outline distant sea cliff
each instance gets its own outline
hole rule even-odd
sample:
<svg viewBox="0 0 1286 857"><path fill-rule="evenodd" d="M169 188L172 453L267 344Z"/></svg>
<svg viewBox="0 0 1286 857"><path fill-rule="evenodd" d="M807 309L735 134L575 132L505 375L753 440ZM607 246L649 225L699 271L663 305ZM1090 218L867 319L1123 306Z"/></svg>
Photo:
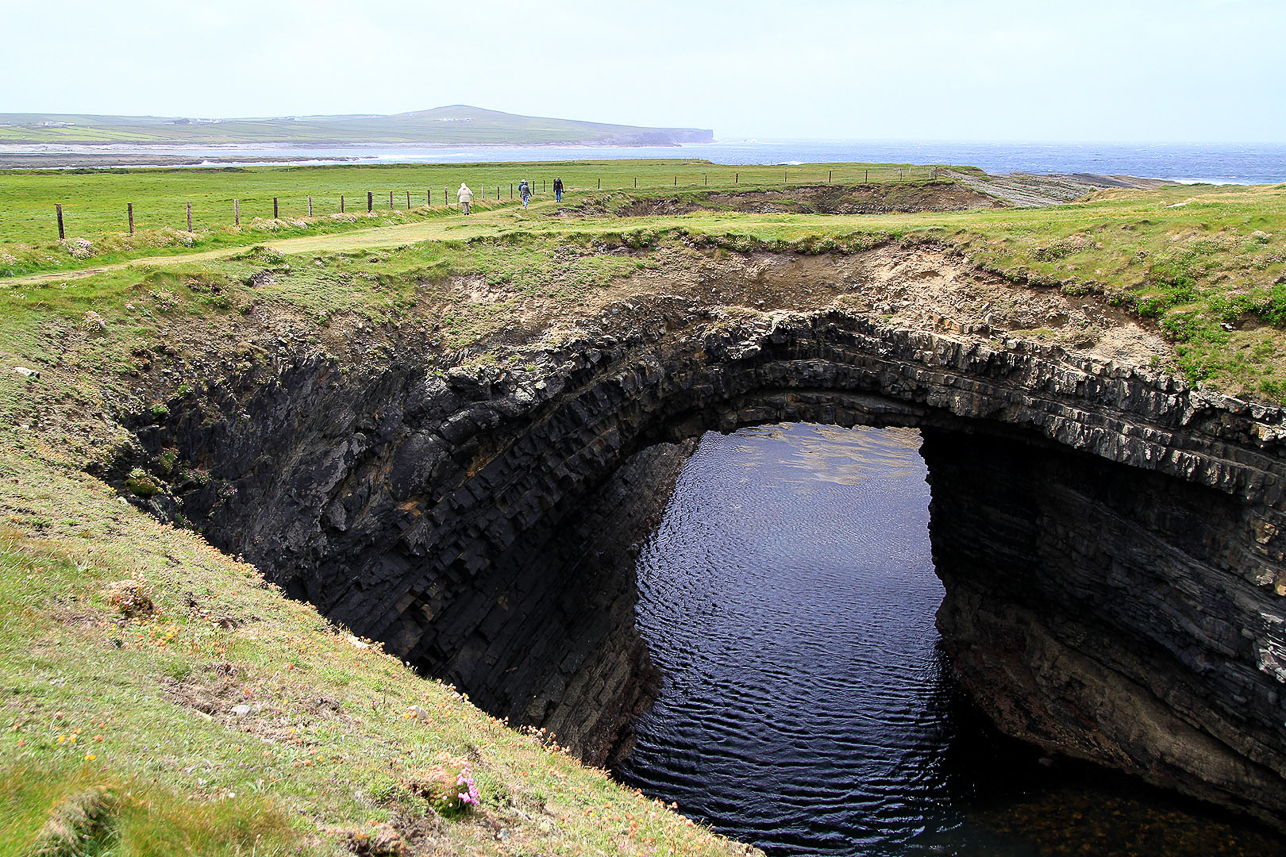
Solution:
<svg viewBox="0 0 1286 857"><path fill-rule="evenodd" d="M712 129L633 126L519 115L462 105L451 106L391 115L292 116L269 118L213 119L182 117L140 117L105 115L9 113L0 115L0 145L60 144L129 146L220 145L285 145L309 147L394 144L424 146L480 145L491 146L673 146L714 141Z"/></svg>

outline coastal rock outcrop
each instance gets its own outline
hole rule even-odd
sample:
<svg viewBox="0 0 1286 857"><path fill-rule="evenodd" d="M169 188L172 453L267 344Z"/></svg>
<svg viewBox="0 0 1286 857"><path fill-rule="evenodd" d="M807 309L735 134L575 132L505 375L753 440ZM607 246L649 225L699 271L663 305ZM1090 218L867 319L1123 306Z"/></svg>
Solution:
<svg viewBox="0 0 1286 857"><path fill-rule="evenodd" d="M406 356L378 366L342 367L332 360L299 359L268 378L210 387L169 403L167 417L138 427L139 450L123 471L176 450L179 462L165 492L140 503L200 527L214 544L252 560L280 585L429 673L454 681L485 709L517 721L549 726L590 761L602 763L628 748L628 723L647 703L656 678L633 628L632 550L662 508L689 441L706 431L783 421L918 427L932 484L931 533L935 563L948 591L938 621L960 676L1003 729L1064 753L1095 760L1272 821L1286 820L1286 600L1286 481L1286 421L1281 410L1210 394L1158 373L1020 341L896 329L856 314L726 311L684 298L656 298L618 306L588 335L508 361L498 351L442 367Z"/></svg>

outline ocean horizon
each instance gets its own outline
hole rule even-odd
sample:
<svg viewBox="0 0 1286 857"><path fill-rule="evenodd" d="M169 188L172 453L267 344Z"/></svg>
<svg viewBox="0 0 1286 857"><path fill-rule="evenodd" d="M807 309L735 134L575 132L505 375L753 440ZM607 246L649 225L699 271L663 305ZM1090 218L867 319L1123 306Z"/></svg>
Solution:
<svg viewBox="0 0 1286 857"><path fill-rule="evenodd" d="M135 146L45 145L4 146L4 152L58 153L94 155L96 167L124 166L141 154L174 155L208 159L198 166L226 166L222 159L237 158L240 166L281 163L284 158L294 165L337 163L412 163L533 162L638 159L701 159L720 164L798 164L856 162L931 164L977 167L995 175L1009 173L1122 175L1195 183L1273 184L1286 182L1286 143L1163 143L876 141L852 140L765 140L645 147L542 146L352 146L317 148L286 145ZM112 154L123 158L119 165L111 161Z"/></svg>

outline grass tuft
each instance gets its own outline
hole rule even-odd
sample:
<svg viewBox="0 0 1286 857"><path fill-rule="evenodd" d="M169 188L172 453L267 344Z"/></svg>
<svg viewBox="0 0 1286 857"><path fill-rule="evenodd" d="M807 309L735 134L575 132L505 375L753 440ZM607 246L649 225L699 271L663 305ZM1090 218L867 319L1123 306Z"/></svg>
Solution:
<svg viewBox="0 0 1286 857"><path fill-rule="evenodd" d="M29 850L33 857L76 857L87 852L94 841L103 839L107 832L110 816L117 802L115 794L107 787L95 785L69 795L52 807L48 819L38 832Z"/></svg>

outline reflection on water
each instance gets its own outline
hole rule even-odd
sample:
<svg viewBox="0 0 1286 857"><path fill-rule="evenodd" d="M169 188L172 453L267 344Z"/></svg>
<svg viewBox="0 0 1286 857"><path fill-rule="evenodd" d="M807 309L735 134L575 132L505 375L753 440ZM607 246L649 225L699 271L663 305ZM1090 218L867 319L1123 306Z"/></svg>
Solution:
<svg viewBox="0 0 1286 857"><path fill-rule="evenodd" d="M941 653L932 620L943 591L933 572L927 532L929 495L917 432L909 430L845 430L789 424L704 437L639 564L639 625L666 677L659 703L640 721L638 750L617 775L648 793L679 805L681 812L776 855L1279 854L1272 834L1085 766L1052 759L995 733L962 696Z"/></svg>

